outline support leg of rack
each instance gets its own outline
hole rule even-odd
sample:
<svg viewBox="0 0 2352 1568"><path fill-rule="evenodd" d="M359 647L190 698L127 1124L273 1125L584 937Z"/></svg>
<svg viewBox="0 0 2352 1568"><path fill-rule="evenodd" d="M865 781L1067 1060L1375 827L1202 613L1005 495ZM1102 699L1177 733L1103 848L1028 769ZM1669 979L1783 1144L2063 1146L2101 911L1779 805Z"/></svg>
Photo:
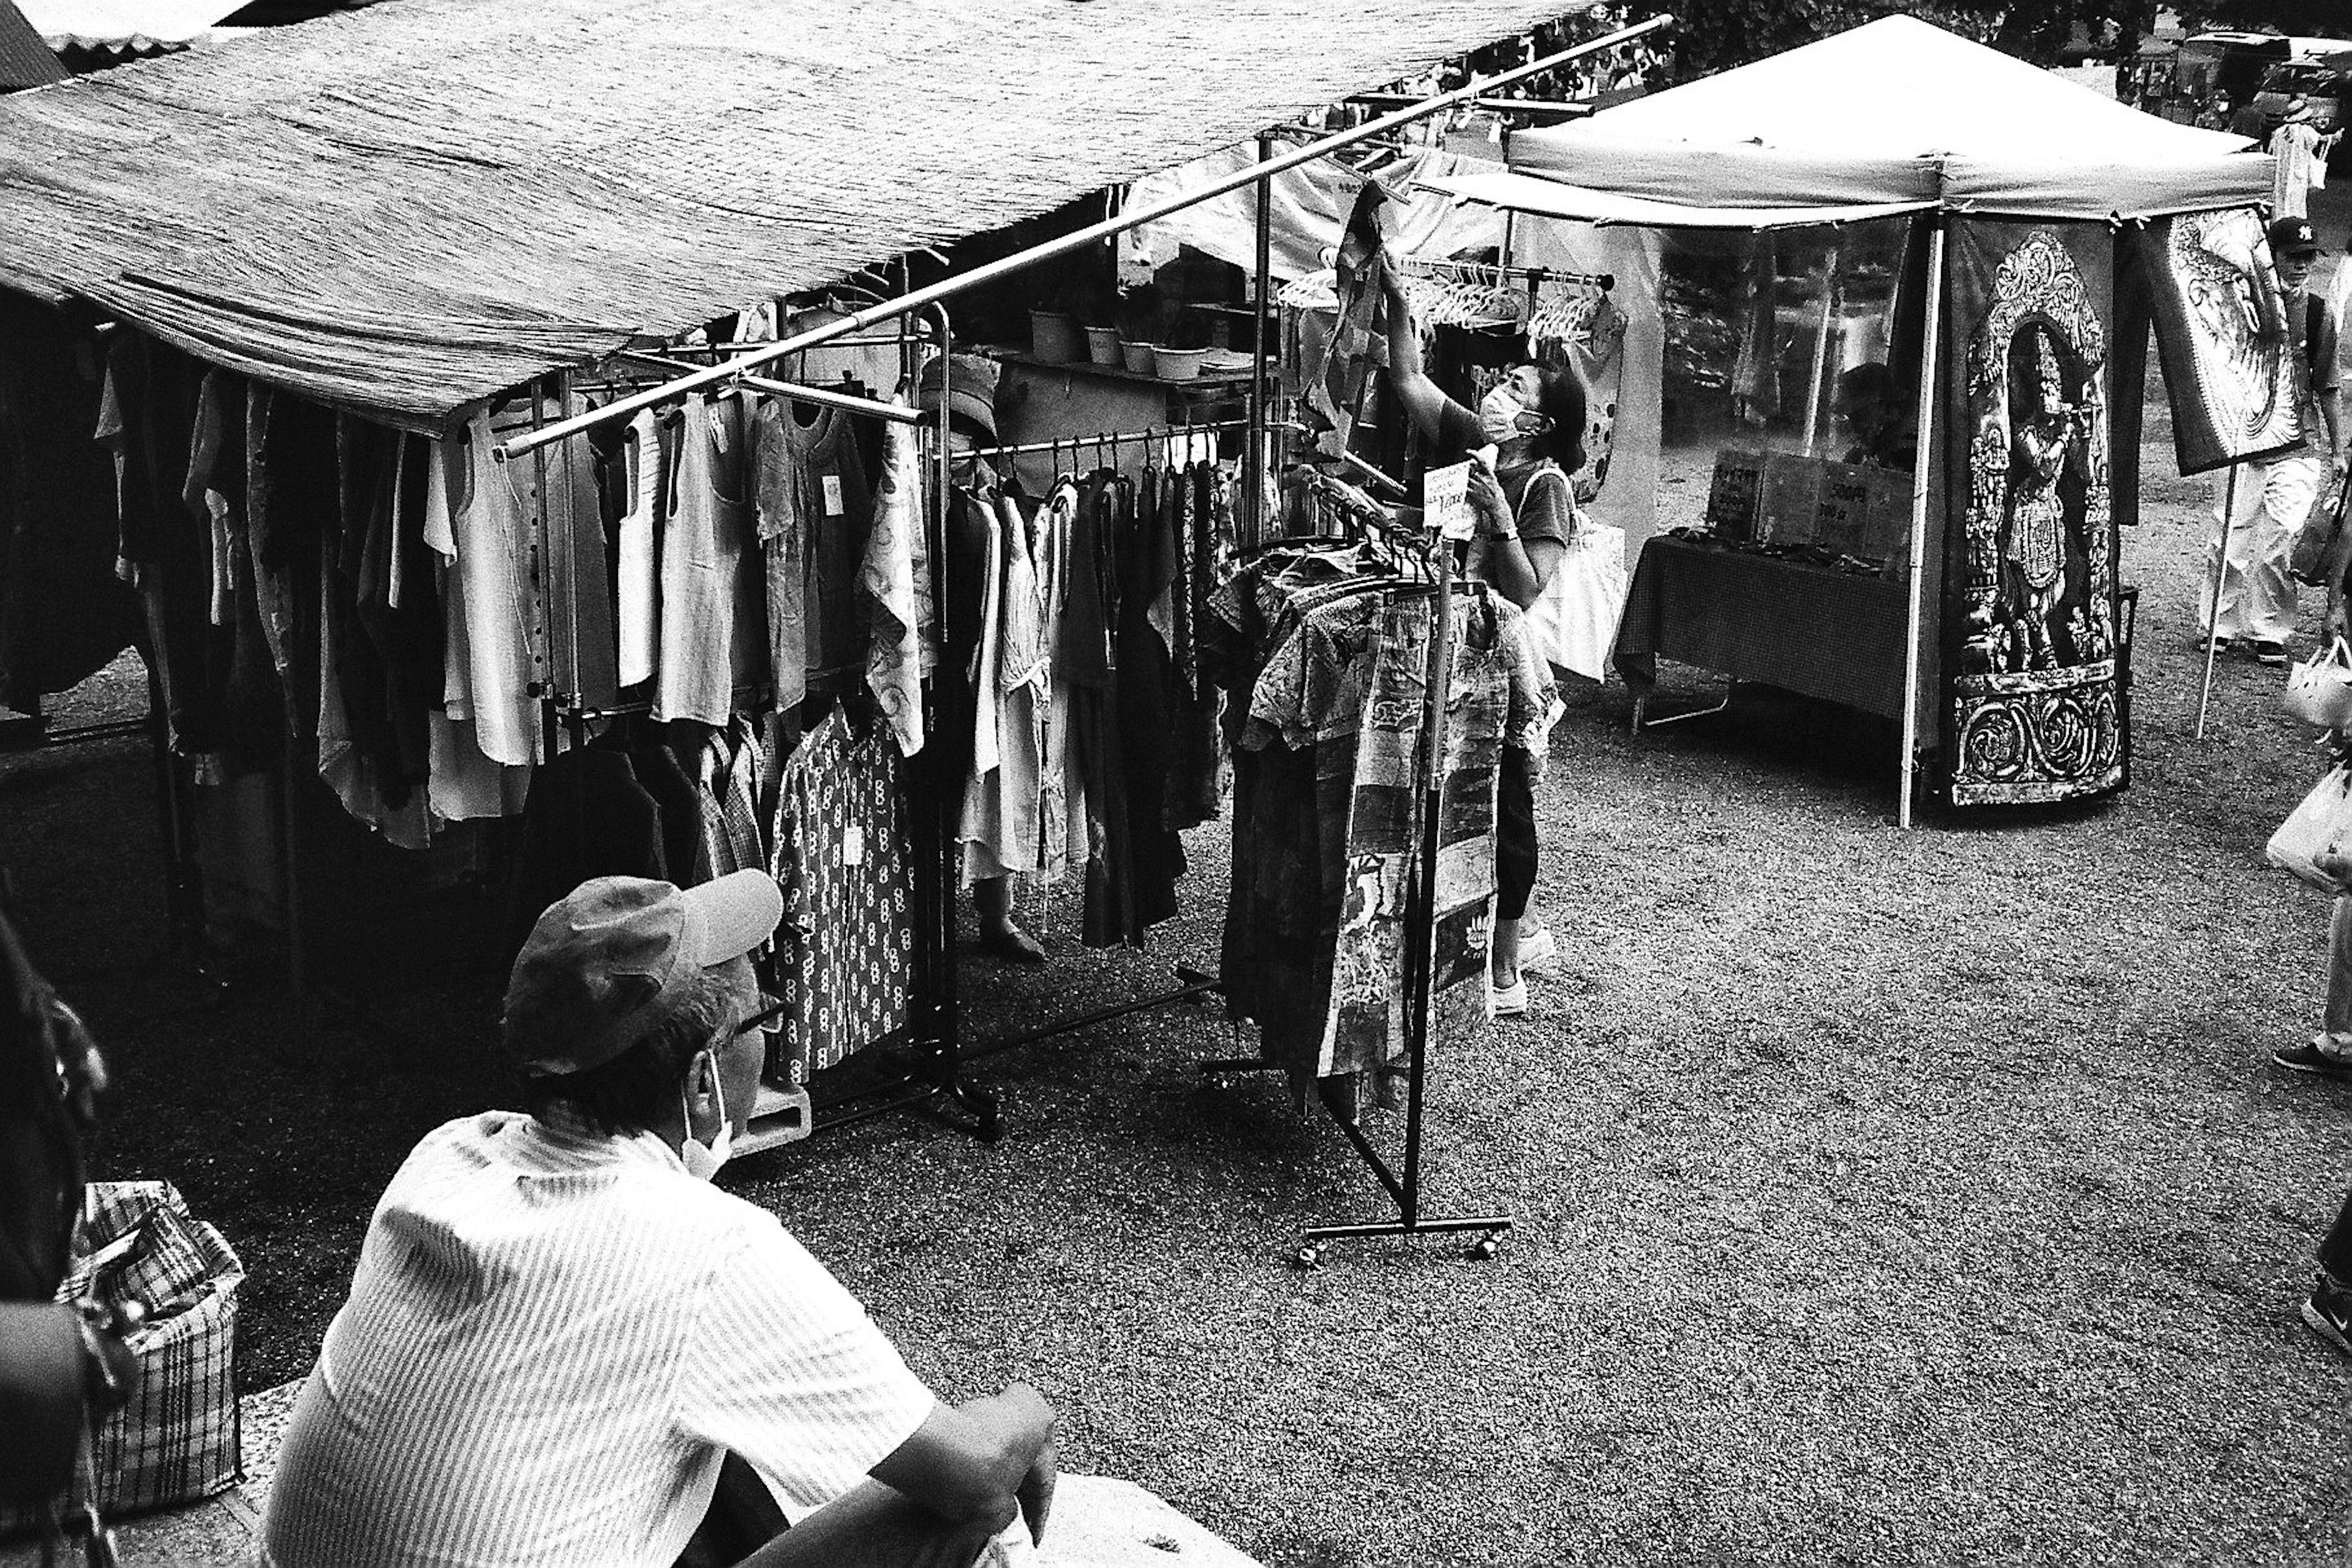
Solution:
<svg viewBox="0 0 2352 1568"><path fill-rule="evenodd" d="M1654 719L1645 718L1648 698L1637 699L1634 710L1633 725L1635 731L1710 716L1724 711L1729 705L1738 680L1730 679L1727 683L1722 699L1711 706L1696 709Z"/></svg>

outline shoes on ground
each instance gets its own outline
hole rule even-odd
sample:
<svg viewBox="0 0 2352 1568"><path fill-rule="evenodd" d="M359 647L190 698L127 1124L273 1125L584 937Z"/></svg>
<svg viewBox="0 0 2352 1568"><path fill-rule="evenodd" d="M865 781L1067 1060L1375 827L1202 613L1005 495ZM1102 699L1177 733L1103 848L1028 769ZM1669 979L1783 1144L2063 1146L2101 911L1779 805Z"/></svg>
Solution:
<svg viewBox="0 0 2352 1568"><path fill-rule="evenodd" d="M2214 640L2214 646L2219 656L2227 657L2232 653L2236 646L2236 639L2225 636ZM2207 636L2200 632L2193 636L2189 644L2191 649L2201 654L2207 646Z"/></svg>
<svg viewBox="0 0 2352 1568"><path fill-rule="evenodd" d="M1527 1013L1528 1005L1527 984L1524 976L1509 986L1495 988L1493 994L1493 1008L1496 1017L1521 1016Z"/></svg>
<svg viewBox="0 0 2352 1568"><path fill-rule="evenodd" d="M2291 1070L2329 1077L2352 1078L2352 1058L2326 1050L2315 1039L2293 1046L2276 1047L2272 1054L2275 1064Z"/></svg>
<svg viewBox="0 0 2352 1568"><path fill-rule="evenodd" d="M2255 658L2262 664L2268 666L2284 666L2289 662L2286 644L2277 641L2256 640L2252 645Z"/></svg>
<svg viewBox="0 0 2352 1568"><path fill-rule="evenodd" d="M1552 965L1557 956L1557 944L1552 933L1547 927L1521 927L1517 960L1521 972L1540 971Z"/></svg>
<svg viewBox="0 0 2352 1568"><path fill-rule="evenodd" d="M1046 958L1045 950L1028 933L1016 925L1001 931L985 931L979 937L978 945L982 951L1010 962L1023 963L1043 963Z"/></svg>
<svg viewBox="0 0 2352 1568"><path fill-rule="evenodd" d="M2312 1331L2342 1351L2352 1354L2352 1293L2324 1275L2319 1278L2301 1308L2302 1319Z"/></svg>

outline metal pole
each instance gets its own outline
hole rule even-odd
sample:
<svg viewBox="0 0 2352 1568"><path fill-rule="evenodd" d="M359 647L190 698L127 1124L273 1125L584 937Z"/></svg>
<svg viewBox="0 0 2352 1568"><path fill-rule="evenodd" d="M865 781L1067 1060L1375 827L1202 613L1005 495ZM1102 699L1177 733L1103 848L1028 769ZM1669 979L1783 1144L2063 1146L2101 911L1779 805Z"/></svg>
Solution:
<svg viewBox="0 0 2352 1568"><path fill-rule="evenodd" d="M545 444L672 400L685 393L730 379L757 365L873 327L934 302L1077 250L1364 141L1370 140L1500 87L1581 57L1617 47L1673 24L1672 15L1661 15L1309 142L1288 153L1220 177L1202 187L1137 211L1128 212L744 354L686 374L669 384L615 400L601 409L519 436L492 448L499 460L509 460Z"/></svg>
<svg viewBox="0 0 2352 1568"><path fill-rule="evenodd" d="M1820 408L1827 373L1829 333L1837 295L1838 268L1843 247L1832 245L1824 269L1816 347L1809 385L1809 398L1804 425L1804 450L1809 457L1816 451Z"/></svg>
<svg viewBox="0 0 2352 1568"><path fill-rule="evenodd" d="M2227 573L2227 555L2234 522L2235 497L2241 465L2233 462L2229 468L2226 478L2220 549L2214 572L2206 620L2204 671L2194 738L2201 742L2204 738L2218 652L2219 609Z"/></svg>
<svg viewBox="0 0 2352 1568"><path fill-rule="evenodd" d="M1897 820L1900 828L1912 826L1921 671L1927 521L1930 496L1930 455L1941 349L1940 330L1947 220L1938 213L1930 237L1913 482L1904 695Z"/></svg>
<svg viewBox="0 0 2352 1568"><path fill-rule="evenodd" d="M793 401L911 426L921 426L922 416L901 405L747 374L739 377L741 384ZM699 367L658 354L639 351L623 351L616 356L668 370L691 371Z"/></svg>
<svg viewBox="0 0 2352 1568"><path fill-rule="evenodd" d="M1265 400L1266 344L1270 314L1271 177L1261 177L1256 184L1255 248L1253 369L1248 404L1248 432L1246 437L1244 489L1247 539L1253 545L1265 540L1265 480L1266 434ZM1257 159L1263 164L1272 156L1273 139L1263 132L1257 139Z"/></svg>

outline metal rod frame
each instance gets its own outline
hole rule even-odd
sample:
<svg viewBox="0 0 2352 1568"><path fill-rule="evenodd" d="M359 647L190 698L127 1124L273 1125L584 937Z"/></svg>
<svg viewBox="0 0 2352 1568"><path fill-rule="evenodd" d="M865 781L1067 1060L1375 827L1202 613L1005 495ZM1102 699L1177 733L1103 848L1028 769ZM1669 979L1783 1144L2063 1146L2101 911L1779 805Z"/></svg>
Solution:
<svg viewBox="0 0 2352 1568"><path fill-rule="evenodd" d="M2220 609L2228 567L2228 552L2234 523L2235 502L2241 463L2231 462L2225 476L2220 546L2205 616L2204 665L2194 740L2204 740L2218 656Z"/></svg>
<svg viewBox="0 0 2352 1568"><path fill-rule="evenodd" d="M1932 437L1941 357L1941 329L1948 218L1938 212L1930 237L1916 423L1916 457L1914 463L1902 732L1898 769L1897 826L1907 831L1913 825L1913 799L1918 741L1918 710L1921 679L1927 523L1930 497Z"/></svg>
<svg viewBox="0 0 2352 1568"><path fill-rule="evenodd" d="M1674 24L1672 15L1660 15L1453 89L1223 176L1188 193L1095 224L801 333L682 376L669 385L619 399L603 408L511 438L492 449L499 460L510 460L538 447L730 378L790 353L834 341L1112 237L1393 130L1570 60L1620 46Z"/></svg>

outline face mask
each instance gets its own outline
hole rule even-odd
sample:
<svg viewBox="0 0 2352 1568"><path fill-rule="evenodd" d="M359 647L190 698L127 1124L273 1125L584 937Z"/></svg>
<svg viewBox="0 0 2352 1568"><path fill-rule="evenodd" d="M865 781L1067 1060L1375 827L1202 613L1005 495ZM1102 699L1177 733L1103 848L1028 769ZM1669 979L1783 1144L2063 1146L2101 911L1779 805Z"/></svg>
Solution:
<svg viewBox="0 0 2352 1568"><path fill-rule="evenodd" d="M1513 441L1522 435L1517 422L1528 411L1507 381L1496 384L1481 400L1479 416L1482 432L1487 440L1498 445Z"/></svg>
<svg viewBox="0 0 2352 1568"><path fill-rule="evenodd" d="M732 1126L726 1107L723 1083L714 1058L713 1066L714 1084L719 1102L720 1127L713 1140L707 1145L691 1133L691 1115L681 1087L681 1108L688 1131L680 1150L680 1157L688 1173L696 1179L709 1183L727 1161L731 1152Z"/></svg>

